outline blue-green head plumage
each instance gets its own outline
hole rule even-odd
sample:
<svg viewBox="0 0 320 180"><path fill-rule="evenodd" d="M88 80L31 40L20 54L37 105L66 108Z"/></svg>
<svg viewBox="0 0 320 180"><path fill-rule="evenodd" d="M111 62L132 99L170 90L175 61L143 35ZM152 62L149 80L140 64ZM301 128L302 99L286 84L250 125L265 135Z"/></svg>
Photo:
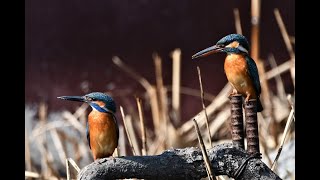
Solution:
<svg viewBox="0 0 320 180"><path fill-rule="evenodd" d="M192 59L196 59L197 58L206 56L211 54L220 52L224 52L228 54L243 54L248 55L249 51L249 44L247 40L243 35L239 34L230 34L222 38L214 45L198 52L192 56Z"/></svg>
<svg viewBox="0 0 320 180"><path fill-rule="evenodd" d="M90 99L92 101L101 101L105 103L105 107L109 110L111 110L114 114L116 111L116 104L112 97L104 93L100 92L91 92L93 93L86 94L85 97Z"/></svg>
<svg viewBox="0 0 320 180"><path fill-rule="evenodd" d="M240 45L248 51L249 51L249 44L245 36L244 36L240 34L230 34L220 39L216 44L217 45L221 45L225 46L235 41L239 42Z"/></svg>

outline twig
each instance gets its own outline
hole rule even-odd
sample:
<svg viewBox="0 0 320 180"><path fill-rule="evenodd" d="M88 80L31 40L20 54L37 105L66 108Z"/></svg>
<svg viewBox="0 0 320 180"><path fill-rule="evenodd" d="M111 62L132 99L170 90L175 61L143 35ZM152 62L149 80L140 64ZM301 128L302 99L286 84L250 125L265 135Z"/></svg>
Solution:
<svg viewBox="0 0 320 180"><path fill-rule="evenodd" d="M78 174L80 172L80 168L78 166L72 158L67 158L67 161L74 167Z"/></svg>
<svg viewBox="0 0 320 180"><path fill-rule="evenodd" d="M212 144L211 134L209 126L209 121L206 109L204 102L204 93L202 83L201 72L199 66L197 66L198 75L199 79L200 89L201 95L201 99L203 110L205 114L206 119L206 123L208 135L209 143L211 148L213 147Z"/></svg>
<svg viewBox="0 0 320 180"><path fill-rule="evenodd" d="M196 132L198 137L199 143L202 153L204 161L206 166L205 165L208 174L208 178L211 180L216 180L216 178L214 172L211 170L212 168L211 162L209 161L207 153L205 146L203 142L202 136L201 136L199 128L197 123L195 119L193 119L195 130L196 128Z"/></svg>
<svg viewBox="0 0 320 180"><path fill-rule="evenodd" d="M147 155L147 143L145 127L144 120L144 114L142 108L142 100L138 97L136 98L138 109L140 121L141 134L142 142L142 155Z"/></svg>
<svg viewBox="0 0 320 180"><path fill-rule="evenodd" d="M234 14L235 20L235 26L237 34L242 34L242 31L240 18L239 9L238 8L234 8L234 12L233 10Z"/></svg>
<svg viewBox="0 0 320 180"><path fill-rule="evenodd" d="M173 62L172 69L172 106L174 114L174 119L176 123L179 123L180 121L180 88L181 62L181 50L179 49L175 49L171 54Z"/></svg>
<svg viewBox="0 0 320 180"><path fill-rule="evenodd" d="M272 165L271 170L273 170L274 171L277 161L281 153L286 137L289 131L289 128L292 126L290 126L294 117L294 109L291 109L291 111L288 118L284 131L283 136L282 134L282 139L280 144L280 148L279 146L278 151L275 159Z"/></svg>
<svg viewBox="0 0 320 180"><path fill-rule="evenodd" d="M65 160L66 166L67 180L68 180L72 179L70 177L70 171L68 159Z"/></svg>
<svg viewBox="0 0 320 180"><path fill-rule="evenodd" d="M122 106L120 106L120 109L123 120L123 125L125 129L127 136L131 149L133 153L133 155L136 155L135 150L133 146L132 140L131 140L129 132L127 128L126 121L125 122L125 117Z"/></svg>

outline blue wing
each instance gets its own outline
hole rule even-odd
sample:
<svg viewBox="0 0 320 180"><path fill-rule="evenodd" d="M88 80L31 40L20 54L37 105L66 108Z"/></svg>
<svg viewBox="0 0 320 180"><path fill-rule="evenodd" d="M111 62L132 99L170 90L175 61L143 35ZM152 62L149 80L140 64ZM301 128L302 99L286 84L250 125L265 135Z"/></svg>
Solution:
<svg viewBox="0 0 320 180"><path fill-rule="evenodd" d="M115 122L116 129L117 141L117 146L118 146L119 132L119 128L116 117L112 112L114 122Z"/></svg>
<svg viewBox="0 0 320 180"><path fill-rule="evenodd" d="M90 137L89 124L87 120L86 125L86 135L88 142L89 147L91 150L90 141Z"/></svg>
<svg viewBox="0 0 320 180"><path fill-rule="evenodd" d="M256 92L258 97L260 97L261 89L260 83L258 70L255 62L251 57L247 56L246 57L246 61L248 66L250 78L252 79Z"/></svg>

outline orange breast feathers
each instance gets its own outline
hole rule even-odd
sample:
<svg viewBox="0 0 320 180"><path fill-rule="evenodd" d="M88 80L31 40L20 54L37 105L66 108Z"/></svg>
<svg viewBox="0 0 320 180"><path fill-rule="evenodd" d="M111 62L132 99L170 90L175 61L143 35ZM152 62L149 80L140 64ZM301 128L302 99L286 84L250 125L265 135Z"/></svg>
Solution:
<svg viewBox="0 0 320 180"><path fill-rule="evenodd" d="M112 155L114 151L118 144L118 138L116 132L117 125L116 125L112 115L108 113L101 113L95 110L93 110L89 115L88 117L89 129L90 144L94 160L101 158L108 157Z"/></svg>
<svg viewBox="0 0 320 180"><path fill-rule="evenodd" d="M256 98L256 94L254 86L251 78L250 77L248 70L248 66L246 60L244 56L240 54L228 54L225 60L224 67L225 72L228 80L236 91L246 97L249 96L250 98L248 99Z"/></svg>

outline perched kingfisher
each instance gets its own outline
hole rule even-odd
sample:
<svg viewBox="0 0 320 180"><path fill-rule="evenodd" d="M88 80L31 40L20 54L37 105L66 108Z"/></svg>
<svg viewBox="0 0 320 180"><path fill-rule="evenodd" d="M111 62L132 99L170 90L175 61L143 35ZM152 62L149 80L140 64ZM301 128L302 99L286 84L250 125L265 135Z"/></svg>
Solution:
<svg viewBox="0 0 320 180"><path fill-rule="evenodd" d="M86 126L86 134L89 146L92 151L93 156L94 160L111 156L118 145L119 129L115 115L116 111L116 105L113 99L108 95L104 93L98 92L93 92L82 96L65 96L57 97L60 99L73 101L84 102L89 104L92 108L92 110L88 116L88 120Z"/></svg>
<svg viewBox="0 0 320 180"><path fill-rule="evenodd" d="M214 45L199 52L193 55L191 59L207 56L207 55L219 52L223 52L227 53L224 64L224 69L228 80L233 88L233 92L229 95L234 95L240 93L245 97L245 103L250 99L257 99L257 112L262 112L263 108L260 101L261 88L260 83L258 71L255 61L248 55L249 49L249 44L247 40L243 35L237 34L229 34L221 39Z"/></svg>

